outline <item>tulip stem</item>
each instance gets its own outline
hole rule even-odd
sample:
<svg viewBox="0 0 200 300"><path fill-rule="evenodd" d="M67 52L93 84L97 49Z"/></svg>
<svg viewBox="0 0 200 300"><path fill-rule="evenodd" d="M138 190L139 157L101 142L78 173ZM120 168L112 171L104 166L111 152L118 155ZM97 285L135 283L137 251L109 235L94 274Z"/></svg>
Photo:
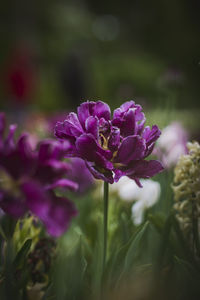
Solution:
<svg viewBox="0 0 200 300"><path fill-rule="evenodd" d="M104 233L103 250L103 271L104 273L106 261L107 247L107 240L108 224L108 200L109 186L108 182L104 182Z"/></svg>

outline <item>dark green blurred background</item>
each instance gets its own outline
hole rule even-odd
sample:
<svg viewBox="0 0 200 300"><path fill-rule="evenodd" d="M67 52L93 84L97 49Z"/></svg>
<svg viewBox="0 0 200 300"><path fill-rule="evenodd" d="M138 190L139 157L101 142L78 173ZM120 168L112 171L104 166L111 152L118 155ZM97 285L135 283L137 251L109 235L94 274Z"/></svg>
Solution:
<svg viewBox="0 0 200 300"><path fill-rule="evenodd" d="M199 16L200 4L199 0L151 1L146 0L128 1L99 1L87 0L83 1L41 0L20 0L16 1L2 1L0 22L1 34L0 67L0 109L12 110L27 109L34 109L48 111L75 109L76 105L86 99L95 100L100 99L115 107L128 99L132 99L150 109L172 108L178 110L195 110L199 106L200 90L199 86L200 64L200 20Z"/></svg>

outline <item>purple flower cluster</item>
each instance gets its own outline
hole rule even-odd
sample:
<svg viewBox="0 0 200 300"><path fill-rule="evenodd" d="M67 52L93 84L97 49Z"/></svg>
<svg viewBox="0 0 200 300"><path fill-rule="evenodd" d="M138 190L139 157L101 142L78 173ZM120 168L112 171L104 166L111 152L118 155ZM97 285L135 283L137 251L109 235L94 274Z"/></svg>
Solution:
<svg viewBox="0 0 200 300"><path fill-rule="evenodd" d="M71 218L77 214L74 204L67 198L56 196L54 189L60 187L74 190L79 187L76 183L66 178L66 174L69 168L68 163L61 161L63 154L69 146L67 142L63 143L52 140L45 140L40 143L37 150L32 151L27 134L21 135L15 143L14 138L14 134L16 129L16 125L10 125L8 135L4 139L5 127L5 117L1 112L0 117L0 208L6 213L16 218L21 218L28 210L36 216L44 223L50 235L57 236L62 234L67 228L70 222Z"/></svg>
<svg viewBox="0 0 200 300"><path fill-rule="evenodd" d="M145 160L151 153L157 140L161 133L158 127L155 125L150 128L149 126L143 127L146 120L142 108L133 101L126 102L114 111L112 120L109 106L105 103L100 101L96 102L88 102L82 103L78 108L77 114L72 112L66 118L65 122L57 122L55 129L55 135L62 140L66 140L70 143L70 147L66 151L66 157L78 157L84 160L88 168L95 178L103 180L110 183L116 182L124 175L134 179L137 184L141 186L139 179L151 177L164 169L158 160Z"/></svg>

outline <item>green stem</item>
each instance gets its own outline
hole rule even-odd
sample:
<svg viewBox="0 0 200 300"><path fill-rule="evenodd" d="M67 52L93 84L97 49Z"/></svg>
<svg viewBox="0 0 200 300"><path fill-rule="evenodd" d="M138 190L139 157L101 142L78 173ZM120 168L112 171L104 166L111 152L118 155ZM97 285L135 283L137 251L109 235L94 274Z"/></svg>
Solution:
<svg viewBox="0 0 200 300"><path fill-rule="evenodd" d="M106 182L104 182L104 233L103 250L103 271L104 273L106 260L107 250L107 233L108 229L107 231L108 225L108 200L109 184Z"/></svg>

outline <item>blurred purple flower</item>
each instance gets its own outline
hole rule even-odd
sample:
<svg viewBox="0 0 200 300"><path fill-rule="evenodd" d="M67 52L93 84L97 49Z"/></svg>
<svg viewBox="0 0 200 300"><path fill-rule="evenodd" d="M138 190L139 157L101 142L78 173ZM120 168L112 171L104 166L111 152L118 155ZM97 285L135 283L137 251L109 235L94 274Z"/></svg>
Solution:
<svg viewBox="0 0 200 300"><path fill-rule="evenodd" d="M181 124L178 122L173 122L162 130L162 135L158 141L153 153L161 160L163 164L166 168L170 168L176 165L177 162L180 155L185 154L187 153L187 149L186 144L188 140L188 134Z"/></svg>
<svg viewBox="0 0 200 300"><path fill-rule="evenodd" d="M69 163L71 167L71 168L68 173L68 178L78 183L78 189L76 192L80 194L84 194L85 193L90 189L94 182L94 179L90 172L86 166L84 161L82 159L78 158L71 158Z"/></svg>
<svg viewBox="0 0 200 300"><path fill-rule="evenodd" d="M32 151L29 142L27 134L21 135L15 143L14 139L14 135L16 128L15 124L10 126L7 137L4 140L5 122L4 114L0 113L0 208L6 213L16 218L22 217L28 210L37 216L44 224L51 235L58 236L62 234L67 228L70 222L71 218L77 214L74 204L66 198L56 196L53 189L59 187L74 190L78 188L78 185L65 177L66 173L69 169L69 165L65 162L60 161L69 146L66 142L62 143L51 140L45 140L40 143L38 151Z"/></svg>
<svg viewBox="0 0 200 300"><path fill-rule="evenodd" d="M64 122L57 122L55 129L55 134L59 139L69 141L71 146L66 151L66 157L78 157L84 160L88 168L95 178L104 180L110 183L117 182L121 176L125 175L135 180L138 185L141 186L139 179L152 177L163 169L161 163L155 160L145 160L146 157L151 154L155 143L161 132L155 124L152 128L144 126L146 120L144 114L140 105L136 105L134 101L126 102L114 111L112 120L109 106L105 103L100 101L96 102L88 102L82 103L78 108L77 114L73 112L69 114Z"/></svg>

